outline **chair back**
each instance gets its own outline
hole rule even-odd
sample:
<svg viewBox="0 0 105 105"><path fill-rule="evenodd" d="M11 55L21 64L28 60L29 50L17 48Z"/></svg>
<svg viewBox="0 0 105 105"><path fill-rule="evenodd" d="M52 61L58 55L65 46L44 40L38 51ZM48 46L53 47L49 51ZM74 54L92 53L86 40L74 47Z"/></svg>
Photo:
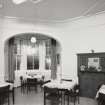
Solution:
<svg viewBox="0 0 105 105"><path fill-rule="evenodd" d="M78 85L75 85L73 91L77 93L79 93L80 89L79 83Z"/></svg>
<svg viewBox="0 0 105 105"><path fill-rule="evenodd" d="M37 82L37 79L36 78L32 78L31 80L31 78L27 78L27 82L32 83L33 83Z"/></svg>
<svg viewBox="0 0 105 105"><path fill-rule="evenodd" d="M44 92L47 93L57 93L58 91L58 89L56 88L50 88L45 86L44 88Z"/></svg>
<svg viewBox="0 0 105 105"><path fill-rule="evenodd" d="M0 87L0 94L4 93L2 94L4 94L8 92L9 92L9 90L10 86L8 85L9 86Z"/></svg>
<svg viewBox="0 0 105 105"><path fill-rule="evenodd" d="M32 86L38 85L36 84L38 83L36 78L27 78L27 85Z"/></svg>
<svg viewBox="0 0 105 105"><path fill-rule="evenodd" d="M23 81L23 76L20 76L20 80Z"/></svg>
<svg viewBox="0 0 105 105"><path fill-rule="evenodd" d="M0 87L0 97L9 96L9 90L10 86L8 85L9 86Z"/></svg>

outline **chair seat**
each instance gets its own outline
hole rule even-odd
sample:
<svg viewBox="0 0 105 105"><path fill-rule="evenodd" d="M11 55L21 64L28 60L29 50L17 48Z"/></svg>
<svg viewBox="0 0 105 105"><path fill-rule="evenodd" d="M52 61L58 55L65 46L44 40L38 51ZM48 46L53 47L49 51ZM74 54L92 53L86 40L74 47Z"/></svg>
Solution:
<svg viewBox="0 0 105 105"><path fill-rule="evenodd" d="M74 105L75 105L76 99L77 97L78 99L78 105L79 103L79 85L75 85L73 89L73 90L68 91L70 90L65 91L64 95L64 99L65 101L65 96L69 97L68 98L68 105L69 103L69 98L70 96L72 100L73 97L74 101Z"/></svg>
<svg viewBox="0 0 105 105"><path fill-rule="evenodd" d="M59 92L57 88L52 88L44 87L44 105L48 104L47 103L47 99L48 100L56 103L61 101L59 100L60 98Z"/></svg>
<svg viewBox="0 0 105 105"><path fill-rule="evenodd" d="M45 97L48 99L51 99L55 101L57 101L59 99L59 95L57 94L55 94L51 93L53 94L49 94Z"/></svg>
<svg viewBox="0 0 105 105"><path fill-rule="evenodd" d="M79 92L76 92L68 91L64 94L67 95L74 96L78 96L79 94Z"/></svg>
<svg viewBox="0 0 105 105"><path fill-rule="evenodd" d="M37 90L37 85L38 83L36 78L27 78L27 84L26 82L27 88L27 93L31 91L33 88L36 92Z"/></svg>
<svg viewBox="0 0 105 105"><path fill-rule="evenodd" d="M103 94L99 93L99 98L97 99L98 101L98 105L105 105L105 94Z"/></svg>
<svg viewBox="0 0 105 105"><path fill-rule="evenodd" d="M11 86L7 85L9 86L0 87L0 105L5 104L3 103L8 103L8 105L9 105L9 87Z"/></svg>

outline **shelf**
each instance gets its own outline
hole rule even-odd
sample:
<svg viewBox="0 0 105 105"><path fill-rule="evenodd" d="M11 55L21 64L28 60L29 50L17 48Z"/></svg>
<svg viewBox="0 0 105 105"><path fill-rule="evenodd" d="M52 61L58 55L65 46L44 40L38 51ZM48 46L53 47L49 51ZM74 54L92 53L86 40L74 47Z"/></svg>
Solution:
<svg viewBox="0 0 105 105"><path fill-rule="evenodd" d="M105 73L105 71L79 71L82 73Z"/></svg>
<svg viewBox="0 0 105 105"><path fill-rule="evenodd" d="M101 52L103 53L87 53L77 54L77 63L79 80L80 88L80 92L81 96L85 97L89 97L94 98L96 94L97 91L96 90L98 86L102 83L105 83L105 52ZM83 66L84 71L81 70L81 67L83 64L84 68ZM102 71L97 71L100 70ZM97 69L98 68L100 69Z"/></svg>

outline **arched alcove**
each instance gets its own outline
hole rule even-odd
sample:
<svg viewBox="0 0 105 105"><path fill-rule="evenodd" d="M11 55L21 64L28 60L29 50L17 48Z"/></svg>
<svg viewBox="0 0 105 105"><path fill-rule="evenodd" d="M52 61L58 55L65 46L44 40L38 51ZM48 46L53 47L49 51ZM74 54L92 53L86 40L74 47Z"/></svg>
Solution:
<svg viewBox="0 0 105 105"><path fill-rule="evenodd" d="M5 58L5 80L7 81L11 81L15 82L18 87L19 83L19 77L22 75L24 75L30 72L31 73L43 73L44 77L45 76L50 78L46 78L46 80L49 79L53 79L60 78L61 73L60 69L61 65L61 47L59 41L58 41L55 39L46 35L38 33L22 33L15 35L11 37L5 41L5 48L4 52ZM34 42L31 42L32 40L31 41L32 37Z"/></svg>

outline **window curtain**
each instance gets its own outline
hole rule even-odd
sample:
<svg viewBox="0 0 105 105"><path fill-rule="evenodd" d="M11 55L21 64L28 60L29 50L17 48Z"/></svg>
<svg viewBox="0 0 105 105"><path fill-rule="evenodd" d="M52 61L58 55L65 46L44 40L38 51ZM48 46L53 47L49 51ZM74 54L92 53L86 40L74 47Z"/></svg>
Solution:
<svg viewBox="0 0 105 105"><path fill-rule="evenodd" d="M46 53L45 42L43 41L41 41L39 45L39 70L43 71L45 68L45 57Z"/></svg>
<svg viewBox="0 0 105 105"><path fill-rule="evenodd" d="M6 75L6 80L11 81L9 82L14 82L14 73L16 64L15 66L16 62L15 61L15 54L16 46L14 46L14 39L12 39L14 38L10 39L8 45L9 43L8 50L8 60L7 58L8 62L8 68L5 73ZM7 75L7 73L8 73L8 74Z"/></svg>
<svg viewBox="0 0 105 105"><path fill-rule="evenodd" d="M8 72L9 74L8 67L8 60L9 56L8 53L9 47L9 43L7 42L9 42L8 40L5 44L4 52L5 60L5 72L4 79L5 81L8 80L9 77Z"/></svg>
<svg viewBox="0 0 105 105"><path fill-rule="evenodd" d="M53 80L57 78L57 65L56 52L56 40L52 39L51 42L51 79L53 79Z"/></svg>

